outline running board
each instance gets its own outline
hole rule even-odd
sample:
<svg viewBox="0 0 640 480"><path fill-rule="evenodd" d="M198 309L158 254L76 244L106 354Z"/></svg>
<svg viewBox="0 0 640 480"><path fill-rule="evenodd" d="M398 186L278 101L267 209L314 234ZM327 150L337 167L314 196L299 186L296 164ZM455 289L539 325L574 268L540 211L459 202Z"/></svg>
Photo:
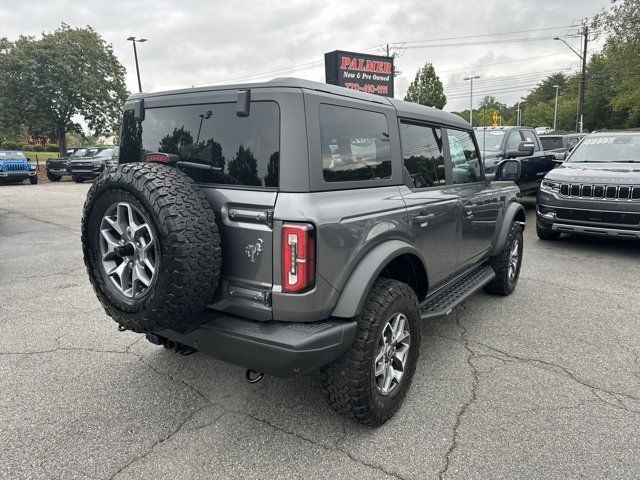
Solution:
<svg viewBox="0 0 640 480"><path fill-rule="evenodd" d="M428 297L420 307L420 315L422 319L432 319L450 314L454 308L495 278L495 273L489 265L484 265L468 273L442 291L438 292L432 297Z"/></svg>

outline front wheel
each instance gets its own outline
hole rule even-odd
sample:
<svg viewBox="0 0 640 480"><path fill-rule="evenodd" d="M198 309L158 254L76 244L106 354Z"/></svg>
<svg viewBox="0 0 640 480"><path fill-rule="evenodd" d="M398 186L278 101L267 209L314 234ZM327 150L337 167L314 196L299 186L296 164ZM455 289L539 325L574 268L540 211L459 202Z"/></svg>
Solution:
<svg viewBox="0 0 640 480"><path fill-rule="evenodd" d="M30 184L33 185L37 184L38 182L38 178L37 173L36 175L29 177Z"/></svg>
<svg viewBox="0 0 640 480"><path fill-rule="evenodd" d="M553 230L542 227L537 223L536 226L536 232L539 239L547 241L556 241L560 239L561 233Z"/></svg>
<svg viewBox="0 0 640 480"><path fill-rule="evenodd" d="M57 182L61 180L61 177L62 176L53 174L48 171L47 171L46 175L47 175L48 180L52 182Z"/></svg>
<svg viewBox="0 0 640 480"><path fill-rule="evenodd" d="M379 426L392 417L401 405L410 387L419 356L420 340L420 322L417 299L414 292L406 283L380 277L372 286L362 311L357 320L357 333L351 349L338 359L323 368L321 374L325 397L331 407L339 413L366 425Z"/></svg>
<svg viewBox="0 0 640 480"><path fill-rule="evenodd" d="M505 245L502 251L490 258L489 263L495 272L496 276L493 280L484 287L485 291L491 293L505 296L511 294L515 288L518 280L522 262L523 250L523 240L522 227L516 222L512 222L510 227Z"/></svg>

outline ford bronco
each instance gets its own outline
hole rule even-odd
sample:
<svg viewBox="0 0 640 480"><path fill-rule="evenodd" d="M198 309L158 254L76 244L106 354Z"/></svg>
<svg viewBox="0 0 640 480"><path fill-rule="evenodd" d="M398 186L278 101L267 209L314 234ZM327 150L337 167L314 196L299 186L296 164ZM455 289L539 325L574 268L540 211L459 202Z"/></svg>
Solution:
<svg viewBox="0 0 640 480"><path fill-rule="evenodd" d="M279 376L297 375L319 369L327 402L337 411L367 425L381 425L398 410L409 389L420 352L420 321L445 315L478 289L508 296L516 287L522 259L525 211L518 202L520 163L505 159L497 168L495 181L487 181L472 127L458 116L416 104L304 80L278 79L250 85L211 87L131 95L124 108L119 164L106 169L90 187L84 208L82 238L85 263L96 295L120 328L145 334L150 341L186 352L197 350L246 368L248 380L258 380L263 373Z"/></svg>

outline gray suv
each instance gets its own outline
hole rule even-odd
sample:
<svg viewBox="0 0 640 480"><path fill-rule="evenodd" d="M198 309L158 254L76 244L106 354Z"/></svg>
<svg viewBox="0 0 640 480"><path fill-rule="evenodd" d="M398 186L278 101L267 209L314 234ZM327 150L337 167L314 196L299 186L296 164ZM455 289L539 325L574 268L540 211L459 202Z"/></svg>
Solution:
<svg viewBox="0 0 640 480"><path fill-rule="evenodd" d="M293 79L277 79L266 83L135 94L126 102L123 118L119 165L106 169L89 190L84 209L82 236L85 263L96 295L120 328L146 334L150 341L188 353L198 350L246 368L248 381L258 380L263 373L286 377L320 369L326 398L334 410L368 425L381 425L398 410L410 386L420 352L420 320L444 315L478 289L508 296L516 286L522 261L524 210L518 202L519 191L512 181L486 181L472 127L459 117L427 107L319 83ZM518 180L519 162L506 160L497 168L497 179Z"/></svg>

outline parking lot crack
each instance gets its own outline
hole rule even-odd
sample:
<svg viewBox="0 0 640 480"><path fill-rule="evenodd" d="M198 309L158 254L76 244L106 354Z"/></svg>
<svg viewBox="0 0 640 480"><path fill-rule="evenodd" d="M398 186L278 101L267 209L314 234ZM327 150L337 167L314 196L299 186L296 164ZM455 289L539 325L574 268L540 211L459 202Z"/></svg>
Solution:
<svg viewBox="0 0 640 480"><path fill-rule="evenodd" d="M388 469L381 465L375 463L369 462L354 455L350 452L338 446L339 440L332 446L324 445L297 433L286 429L267 420L246 412L234 411L235 413L246 416L256 421L266 425L276 430L299 439L304 442L308 443L327 451L332 451L344 454L350 459L357 463L385 474L386 475L399 480L409 480L409 477L404 477L399 474Z"/></svg>
<svg viewBox="0 0 640 480"><path fill-rule="evenodd" d="M640 398L625 392L621 392L594 385L581 378L566 367L549 361L535 358L529 358L513 354L488 345L478 341L469 341L504 356L521 362L541 365L556 371L560 371L567 377L573 381L589 389L624 398L635 401L640 401Z"/></svg>
<svg viewBox="0 0 640 480"><path fill-rule="evenodd" d="M177 426L163 436L162 436L149 447L146 452L132 459L120 468L108 478L111 480L115 478L120 474L135 464L143 460L147 457L160 445L170 440L182 430L184 426L200 412L205 409L210 407L210 405L206 404L192 411L186 418L176 425ZM225 413L225 411L219 415L211 422L205 426L209 426L218 421Z"/></svg>
<svg viewBox="0 0 640 480"><path fill-rule="evenodd" d="M476 402L478 393L478 388L480 377L480 372L473 362L477 354L473 350L467 337L467 330L461 322L459 316L459 311L456 314L456 323L461 331L461 338L465 348L467 351L466 362L471 371L472 377L472 381L469 395L466 401L460 407L457 412L452 429L452 433L451 440L444 457L444 467L438 472L437 477L440 480L444 478L450 468L452 455L459 445L460 428L464 417L472 405Z"/></svg>

